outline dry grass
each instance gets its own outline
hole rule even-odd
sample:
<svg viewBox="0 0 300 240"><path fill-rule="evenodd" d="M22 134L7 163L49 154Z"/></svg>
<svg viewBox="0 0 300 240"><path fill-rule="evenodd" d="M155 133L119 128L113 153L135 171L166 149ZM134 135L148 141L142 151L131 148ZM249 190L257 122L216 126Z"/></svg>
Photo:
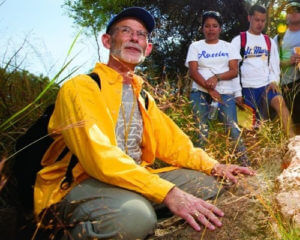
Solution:
<svg viewBox="0 0 300 240"><path fill-rule="evenodd" d="M274 233L279 232L279 236L285 236L284 239L295 240L298 233L293 227L285 222L280 217L278 209L273 207L274 202L273 198L276 191L274 183L275 178L280 172L281 159L286 151L287 140L283 133L279 131L280 127L279 121L263 123L259 129L255 131L243 131L243 136L244 142L247 148L247 153L252 163L252 167L260 172L264 183L262 191L256 197L261 203L268 213L268 216L277 227L277 229ZM195 127L195 123L188 97L189 81L185 76L179 80L175 90L174 86L170 86L168 79L161 83L153 86L146 82L146 88L154 97L160 108L164 111L182 128L185 133L189 135L194 142L198 140L199 130ZM224 131L221 123L214 123L211 130L207 145L205 150L211 155L223 163L237 163L237 156L233 154L235 145ZM1 142L5 142L6 149L2 152L2 156L7 156L13 152L11 147L6 147L13 145L17 136L25 130L30 123L24 116L24 122L20 121L18 125L14 125L6 131L0 133ZM3 172L3 166L7 158L4 158L0 163L0 174L2 170L0 188L3 188L7 179L5 172ZM9 93L14 95L20 90L20 95L24 94L23 89L25 88L19 86L16 79L15 88L16 93ZM13 103L16 111L27 103ZM160 167L163 163L158 161L155 166ZM27 98L19 96L20 101ZM38 115L29 115L34 119ZM30 84L30 80L23 83ZM37 107L42 106L43 101ZM183 84L186 80L187 84Z"/></svg>
<svg viewBox="0 0 300 240"><path fill-rule="evenodd" d="M255 197L267 212L266 221L274 235L274 239L295 240L300 238L300 234L299 230L295 229L292 224L288 223L281 218L279 209L275 204L274 197L276 193L276 187L275 180L282 170L282 159L287 149L287 144L288 140L286 135L278 129L283 129L278 118L274 120L262 122L259 128L253 131L243 130L242 137L247 149L247 154L251 160L251 167L258 171L261 184L259 194L256 194ZM174 91L171 86L164 82L154 88L148 85L148 89L155 97L161 109L165 111L191 138L195 143L199 134L199 130L195 127L195 123L188 98L188 91L182 90ZM222 123L213 123L205 150L219 161L225 163L237 164L237 160L238 156L234 153L235 144L230 139L229 135L224 132ZM160 167L164 164L158 161L156 167ZM185 97L179 94L179 92L186 92ZM249 191L252 192L251 186Z"/></svg>

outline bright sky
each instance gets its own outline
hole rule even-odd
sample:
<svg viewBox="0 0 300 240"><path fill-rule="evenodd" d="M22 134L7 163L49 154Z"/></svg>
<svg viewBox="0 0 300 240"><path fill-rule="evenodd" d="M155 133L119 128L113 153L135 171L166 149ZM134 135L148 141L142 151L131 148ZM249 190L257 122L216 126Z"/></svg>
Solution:
<svg viewBox="0 0 300 240"><path fill-rule="evenodd" d="M0 66L4 66L5 64L26 39L26 43L18 55L17 59L17 63L22 63L21 67L35 74L42 74L51 78L59 71L67 55L69 49L72 43L80 29L73 24L73 19L67 16L65 8L62 8L63 0L0 0L0 28ZM81 34L72 51L70 56L78 55L69 68L65 72L64 76L74 68L83 65L77 73L85 73L90 71L93 67L97 59L95 40L91 37L87 37L83 34ZM102 44L101 61L107 62L107 51L103 50Z"/></svg>

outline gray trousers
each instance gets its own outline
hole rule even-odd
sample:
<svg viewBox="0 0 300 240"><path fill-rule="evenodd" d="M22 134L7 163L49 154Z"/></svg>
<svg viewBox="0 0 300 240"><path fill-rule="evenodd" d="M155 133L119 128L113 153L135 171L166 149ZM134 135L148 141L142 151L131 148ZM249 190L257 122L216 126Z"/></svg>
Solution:
<svg viewBox="0 0 300 240"><path fill-rule="evenodd" d="M152 233L157 222L157 213L167 209L163 204L158 204L152 203L140 194L121 188L90 178L82 182L71 190L62 201L57 204L53 205L45 211L52 213L45 218L50 222L56 222L54 228L57 228L57 224L64 227L64 234L60 239L64 240L69 239L79 240L96 239L144 239L148 234ZM181 189L205 200L211 199L215 197L220 189L220 186L214 178L198 171L183 169L179 169L168 172L159 173L160 177L172 182Z"/></svg>

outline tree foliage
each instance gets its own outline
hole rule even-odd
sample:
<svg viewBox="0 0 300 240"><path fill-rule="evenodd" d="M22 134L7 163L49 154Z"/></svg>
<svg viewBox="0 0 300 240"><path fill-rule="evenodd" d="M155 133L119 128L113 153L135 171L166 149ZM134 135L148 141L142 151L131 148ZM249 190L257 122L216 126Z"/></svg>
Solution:
<svg viewBox="0 0 300 240"><path fill-rule="evenodd" d="M207 10L212 10L219 11L223 17L224 23L223 30L221 38L227 40L231 40L232 37L238 34L241 29L244 30L248 27L247 19L245 17L246 13L244 1L236 0L225 0L221 1L217 0L207 1L199 1L195 0L185 1L177 1L166 0L162 1L151 1L152 5L147 7L153 12L157 22L157 27L154 33L153 40L155 46L155 50L150 59L148 66L152 68L150 72L154 73L157 77L164 69L172 79L179 74L185 74L187 70L184 64L188 48L188 47L192 41L198 40L203 37L199 28L201 23L202 13ZM146 1L141 5L146 5Z"/></svg>
<svg viewBox="0 0 300 240"><path fill-rule="evenodd" d="M92 0L65 0L63 5L67 10L70 17L74 19L75 24L86 29L85 33L90 34L95 38L95 42L97 46L99 62L100 60L100 47L98 39L99 32L105 27L105 25L111 17L113 13L120 11L124 6L130 6L133 1L131 0L100 0L96 1Z"/></svg>
<svg viewBox="0 0 300 240"><path fill-rule="evenodd" d="M154 50L141 69L147 69L147 73L150 78L160 76L167 73L170 79L176 79L176 75L184 75L188 71L184 64L189 44L193 41L203 38L200 28L202 13L207 10L212 10L219 11L222 15L224 24L221 38L225 40L229 41L236 35L248 28L247 13L247 8L256 1L236 0L213 0L209 1L189 0L182 1L168 0L154 0L150 1L144 0L127 0L117 1L113 0L109 1L102 0L98 1L86 0L79 0L73 1L69 0L65 0L65 5L75 23L85 27L92 33L98 32L103 29L110 17L125 7L134 6L140 6L149 10L154 16L156 20L156 27L151 39L154 44ZM259 0L255 3L268 7L269 22L268 20L269 33L276 34L276 24L278 23L282 7L287 1L285 0Z"/></svg>
<svg viewBox="0 0 300 240"><path fill-rule="evenodd" d="M258 0L256 1L252 1L251 0L252 4L257 4L265 7L267 10L268 17L266 30L268 34L272 37L274 37L277 33L277 28L279 24L286 24L285 17L285 10L287 3L288 5L289 0Z"/></svg>

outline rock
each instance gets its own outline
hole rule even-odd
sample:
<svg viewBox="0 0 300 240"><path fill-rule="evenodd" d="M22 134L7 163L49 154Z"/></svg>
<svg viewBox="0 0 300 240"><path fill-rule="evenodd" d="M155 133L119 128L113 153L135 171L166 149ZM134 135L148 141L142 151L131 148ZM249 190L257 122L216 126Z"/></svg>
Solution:
<svg viewBox="0 0 300 240"><path fill-rule="evenodd" d="M284 157L284 163L287 167L276 180L278 187L278 193L276 197L276 200L281 211L283 217L286 221L290 221L294 222L295 226L300 228L300 136L297 136L292 139L288 145L288 150Z"/></svg>
<svg viewBox="0 0 300 240"><path fill-rule="evenodd" d="M292 219L297 213L300 213L300 207L299 209L300 199L300 191L290 191L288 192L282 192L277 195L276 198L277 201L279 206L280 206L281 212L284 217L288 219Z"/></svg>
<svg viewBox="0 0 300 240"><path fill-rule="evenodd" d="M293 222L296 226L300 226L300 213L296 214L293 218Z"/></svg>
<svg viewBox="0 0 300 240"><path fill-rule="evenodd" d="M300 190L300 164L296 165L294 164L290 164L290 166L286 169L283 171L281 175L277 177L277 183L279 190L279 192L287 192L295 190Z"/></svg>

